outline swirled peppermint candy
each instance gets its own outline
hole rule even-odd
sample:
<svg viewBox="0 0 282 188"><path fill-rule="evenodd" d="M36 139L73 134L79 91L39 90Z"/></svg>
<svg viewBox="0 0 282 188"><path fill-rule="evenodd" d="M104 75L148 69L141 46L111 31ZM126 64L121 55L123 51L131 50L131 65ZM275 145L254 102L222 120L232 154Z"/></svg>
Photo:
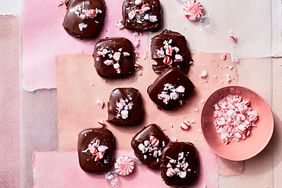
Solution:
<svg viewBox="0 0 282 188"><path fill-rule="evenodd" d="M185 4L183 9L185 13L185 16L188 20L193 21L198 21L200 20L203 15L204 17L205 11L203 6L199 1L195 0L188 0Z"/></svg>
<svg viewBox="0 0 282 188"><path fill-rule="evenodd" d="M135 166L134 162L132 158L125 156L124 156L117 158L117 159L114 165L115 171L118 175L125 176L127 176L131 174L134 170Z"/></svg>

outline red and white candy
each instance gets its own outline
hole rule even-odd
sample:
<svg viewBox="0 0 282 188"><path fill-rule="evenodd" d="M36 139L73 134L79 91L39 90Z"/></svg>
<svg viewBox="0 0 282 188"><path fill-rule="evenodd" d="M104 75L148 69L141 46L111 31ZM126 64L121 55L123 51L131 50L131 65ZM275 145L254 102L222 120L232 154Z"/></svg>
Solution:
<svg viewBox="0 0 282 188"><path fill-rule="evenodd" d="M150 10L151 9L148 3L145 4L141 6L143 7L139 10L140 13L144 13Z"/></svg>
<svg viewBox="0 0 282 188"><path fill-rule="evenodd" d="M184 8L183 9L185 13L185 17L191 21L199 21L201 18L205 13L204 7L203 7L201 3L196 0L188 0Z"/></svg>
<svg viewBox="0 0 282 188"><path fill-rule="evenodd" d="M96 162L101 160L104 156L104 152L99 152L97 153L96 154L94 160L95 162L96 160Z"/></svg>
<svg viewBox="0 0 282 188"><path fill-rule="evenodd" d="M134 64L134 66L136 71L138 71L142 69L143 68L141 64L137 62Z"/></svg>
<svg viewBox="0 0 282 188"><path fill-rule="evenodd" d="M159 140L154 136L150 135L150 142L153 147L157 147L159 144Z"/></svg>
<svg viewBox="0 0 282 188"><path fill-rule="evenodd" d="M237 36L231 31L230 30L228 37L229 35L230 40L231 40L235 43L238 41Z"/></svg>
<svg viewBox="0 0 282 188"><path fill-rule="evenodd" d="M166 55L171 56L172 56L173 53L172 46L169 45L167 46L165 51Z"/></svg>
<svg viewBox="0 0 282 188"><path fill-rule="evenodd" d="M143 0L135 0L134 4L135 2L135 6L141 6L143 2Z"/></svg>
<svg viewBox="0 0 282 188"><path fill-rule="evenodd" d="M178 62L182 62L183 61L183 57L179 54L176 54L175 56L175 60L173 61Z"/></svg>
<svg viewBox="0 0 282 188"><path fill-rule="evenodd" d="M114 165L115 171L118 175L125 176L130 175L133 171L135 167L134 162L131 158L126 156L124 156L117 158L117 159Z"/></svg>
<svg viewBox="0 0 282 188"><path fill-rule="evenodd" d="M190 130L191 124L189 121L185 121L181 123L180 128L185 131L187 131L189 128Z"/></svg>
<svg viewBox="0 0 282 188"><path fill-rule="evenodd" d="M106 125L104 120L100 120L97 122L98 124L99 125L102 127L105 127Z"/></svg>
<svg viewBox="0 0 282 188"><path fill-rule="evenodd" d="M103 100L99 99L96 100L96 105L101 109L103 109L105 104Z"/></svg>
<svg viewBox="0 0 282 188"><path fill-rule="evenodd" d="M214 118L214 124L217 132L220 136L223 142L227 144L234 140L239 141L244 140L251 135L252 128L255 126L255 122L258 118L258 113L250 107L249 101L241 99L242 97L235 95L228 95L222 99L214 105L214 110L213 114Z"/></svg>
<svg viewBox="0 0 282 188"><path fill-rule="evenodd" d="M166 172L166 176L171 177L175 175L176 173L176 171L172 168L168 168Z"/></svg>
<svg viewBox="0 0 282 188"><path fill-rule="evenodd" d="M171 65L173 62L171 58L169 56L165 56L163 60L163 63L167 65Z"/></svg>

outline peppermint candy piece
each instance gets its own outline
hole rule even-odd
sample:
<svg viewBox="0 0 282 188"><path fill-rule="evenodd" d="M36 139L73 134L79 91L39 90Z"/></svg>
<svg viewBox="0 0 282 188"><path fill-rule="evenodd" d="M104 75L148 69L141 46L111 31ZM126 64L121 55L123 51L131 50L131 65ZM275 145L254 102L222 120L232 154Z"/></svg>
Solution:
<svg viewBox="0 0 282 188"><path fill-rule="evenodd" d="M105 65L109 66L114 64L114 61L112 60L105 60L104 63Z"/></svg>
<svg viewBox="0 0 282 188"><path fill-rule="evenodd" d="M228 35L231 41L233 41L235 43L238 41L237 36L231 31L229 31L229 35Z"/></svg>
<svg viewBox="0 0 282 188"><path fill-rule="evenodd" d="M178 174L179 177L181 178L185 178L187 174L188 173L184 171L180 171Z"/></svg>
<svg viewBox="0 0 282 188"><path fill-rule="evenodd" d="M94 161L96 162L101 160L104 156L104 152L98 152L95 157Z"/></svg>
<svg viewBox="0 0 282 188"><path fill-rule="evenodd" d="M154 136L150 135L150 142L153 147L157 147L159 143L159 140Z"/></svg>
<svg viewBox="0 0 282 188"><path fill-rule="evenodd" d="M134 4L135 2L135 6L141 6L143 2L143 0L135 0Z"/></svg>
<svg viewBox="0 0 282 188"><path fill-rule="evenodd" d="M88 25L84 23L81 23L77 26L79 26L79 30L82 31L83 31L83 29L87 28Z"/></svg>
<svg viewBox="0 0 282 188"><path fill-rule="evenodd" d="M176 171L172 168L168 168L166 174L168 177L171 177L175 175L176 173Z"/></svg>
<svg viewBox="0 0 282 188"><path fill-rule="evenodd" d="M102 127L105 127L106 125L104 120L100 120L97 122L98 124L99 125Z"/></svg>
<svg viewBox="0 0 282 188"><path fill-rule="evenodd" d="M109 148L107 146L102 145L98 147L98 151L100 152L104 152Z"/></svg>
<svg viewBox="0 0 282 188"><path fill-rule="evenodd" d="M103 100L99 99L96 100L96 105L101 109L103 109L105 104Z"/></svg>
<svg viewBox="0 0 282 188"><path fill-rule="evenodd" d="M172 51L172 46L168 45L165 52L167 54L165 55L172 56L173 50Z"/></svg>
<svg viewBox="0 0 282 188"><path fill-rule="evenodd" d="M135 70L138 71L142 69L142 65L139 63L137 62L133 65L135 66Z"/></svg>
<svg viewBox="0 0 282 188"><path fill-rule="evenodd" d="M204 8L202 4L196 0L188 0L184 8L183 9L185 13L185 16L188 20L193 21L199 21L201 18L205 13L205 12Z"/></svg>
<svg viewBox="0 0 282 188"><path fill-rule="evenodd" d="M89 148L89 152L93 155L97 155L95 154L99 151L95 148L97 147L94 147L94 146L90 144L88 147Z"/></svg>
<svg viewBox="0 0 282 188"><path fill-rule="evenodd" d="M145 3L147 4L142 5L142 7L140 11L140 13L144 13L150 10L151 9L148 3ZM148 15L148 14L147 13L147 15ZM146 16L146 15L145 14L145 16Z"/></svg>
<svg viewBox="0 0 282 188"><path fill-rule="evenodd" d="M118 175L125 176L126 176L130 175L133 171L135 167L134 161L129 157L125 156L121 156L123 157L119 157L116 161L114 165L115 171Z"/></svg>
<svg viewBox="0 0 282 188"><path fill-rule="evenodd" d="M186 131L191 127L191 123L189 121L185 121L181 123L180 128L185 131Z"/></svg>
<svg viewBox="0 0 282 188"><path fill-rule="evenodd" d="M203 70L200 75L201 78L205 78L208 77L208 72L205 70Z"/></svg>
<svg viewBox="0 0 282 188"><path fill-rule="evenodd" d="M128 14L128 18L129 20L133 20L135 18L136 14L135 10L131 10Z"/></svg>
<svg viewBox="0 0 282 188"><path fill-rule="evenodd" d="M169 56L165 56L163 60L163 63L167 65L171 65L173 62L171 58Z"/></svg>
<svg viewBox="0 0 282 188"><path fill-rule="evenodd" d="M175 56L175 60L173 61L178 62L182 62L183 61L183 57L179 54L176 54Z"/></svg>

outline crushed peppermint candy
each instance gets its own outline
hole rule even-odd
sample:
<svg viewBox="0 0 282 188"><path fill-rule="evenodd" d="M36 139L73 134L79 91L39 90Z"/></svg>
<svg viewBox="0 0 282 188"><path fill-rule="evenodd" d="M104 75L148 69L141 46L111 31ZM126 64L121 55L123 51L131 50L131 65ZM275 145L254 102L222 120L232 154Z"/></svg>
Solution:
<svg viewBox="0 0 282 188"><path fill-rule="evenodd" d="M83 31L83 29L87 28L88 25L84 23L81 23L77 26L79 26L79 30L82 31Z"/></svg>
<svg viewBox="0 0 282 188"><path fill-rule="evenodd" d="M158 94L158 99L163 101L163 103L168 104L169 102L169 101L173 100L175 101L179 99L179 98L185 94L185 87L181 85L176 87L177 86L172 85L172 84L167 83L163 85L165 86L164 87L160 94Z"/></svg>
<svg viewBox="0 0 282 188"><path fill-rule="evenodd" d="M229 35L228 35L231 41L232 40L235 44L238 40L238 39L236 35L231 31L229 31Z"/></svg>
<svg viewBox="0 0 282 188"><path fill-rule="evenodd" d="M185 12L185 16L188 20L193 21L198 21L204 16L205 12L203 5L197 0L187 0L186 4L184 6L183 11Z"/></svg>
<svg viewBox="0 0 282 188"><path fill-rule="evenodd" d="M116 28L120 30L124 29L125 26L124 25L122 22L123 21L120 21L116 23Z"/></svg>
<svg viewBox="0 0 282 188"><path fill-rule="evenodd" d="M189 121L184 121L180 124L180 128L185 131L189 130L191 126L192 123Z"/></svg>
<svg viewBox="0 0 282 188"><path fill-rule="evenodd" d="M250 102L247 100L243 100L241 96L235 95L228 95L222 99L214 105L214 110L213 115L214 119L213 123L216 129L216 131L220 136L224 144L228 144L233 141L240 141L244 140L251 135L252 128L256 126L255 123L258 118L258 112L254 110L250 107Z"/></svg>
<svg viewBox="0 0 282 188"><path fill-rule="evenodd" d="M221 59L225 61L227 58L227 54L225 52L223 55L222 53Z"/></svg>
<svg viewBox="0 0 282 188"><path fill-rule="evenodd" d="M117 158L115 164L114 163L115 172L119 175L123 176L127 176L131 174L133 171L135 167L135 165L133 159L129 157L125 156L120 156L122 157Z"/></svg>
<svg viewBox="0 0 282 188"><path fill-rule="evenodd" d="M156 161L159 162L159 159L161 155L162 149L164 146L165 148L165 142L163 141L158 140L155 136L151 135L150 134L149 140L144 140L142 144L141 142L138 146L138 149L142 152L144 159L147 159L148 155L153 157L156 158Z"/></svg>
<svg viewBox="0 0 282 188"><path fill-rule="evenodd" d="M205 78L208 77L208 72L205 70L203 70L200 75L201 78Z"/></svg>
<svg viewBox="0 0 282 188"><path fill-rule="evenodd" d="M118 101L116 103L116 109L117 113L116 118L127 119L129 116L130 109L131 111L133 107L132 97L129 95L128 94L127 98L123 99L122 98Z"/></svg>
<svg viewBox="0 0 282 188"><path fill-rule="evenodd" d="M102 145L100 140L98 139L96 139L92 141L91 142L86 149L81 152L84 153L88 155L90 154L91 156L91 158L93 158L95 162L102 160L104 157L106 150L108 150L108 147L104 145ZM104 163L107 163L107 160L104 160Z"/></svg>
<svg viewBox="0 0 282 188"><path fill-rule="evenodd" d="M140 63L137 62L134 64L135 68L136 71L140 71L143 67Z"/></svg>
<svg viewBox="0 0 282 188"><path fill-rule="evenodd" d="M102 10L95 8L97 9L88 9L87 7L89 6L90 2L88 1L83 1L80 5L73 8L72 9L71 11L81 19L83 20L88 19L94 19L98 14L102 14Z"/></svg>
<svg viewBox="0 0 282 188"><path fill-rule="evenodd" d="M111 188L115 188L119 187L121 183L120 184L120 179L118 175L115 171L110 171L105 173L105 178Z"/></svg>
<svg viewBox="0 0 282 188"><path fill-rule="evenodd" d="M180 152L178 155L178 156L177 160L173 159L172 158L167 156L167 159L169 159L167 166L166 176L170 177L177 176L181 178L186 178L187 174L191 172L191 169L189 167L189 163L188 163L186 158L189 156L189 152Z"/></svg>
<svg viewBox="0 0 282 188"><path fill-rule="evenodd" d="M104 101L100 99L97 99L96 101L96 105L101 109L103 109L105 105Z"/></svg>
<svg viewBox="0 0 282 188"><path fill-rule="evenodd" d="M158 21L158 19L157 15L153 15L152 12L152 8L148 3L144 3L144 1L142 0L135 0L134 3L130 4L132 5L126 8L127 18L127 22L134 22L138 24L143 24L145 21L153 23Z"/></svg>
<svg viewBox="0 0 282 188"><path fill-rule="evenodd" d="M182 62L183 60L182 54L181 56L179 53L179 48L175 46L172 46L173 40L171 39L167 40L166 39L163 43L163 47L160 47L162 48L156 50L156 54L158 57L163 59L163 63L167 65L171 65L175 62Z"/></svg>
<svg viewBox="0 0 282 188"><path fill-rule="evenodd" d="M106 124L104 120L100 120L96 123L98 123L98 125L102 126L100 127L105 127L106 125Z"/></svg>
<svg viewBox="0 0 282 188"><path fill-rule="evenodd" d="M121 73L120 62L122 56L125 57L131 56L130 55L130 53L126 52L125 53L121 47L117 52L112 51L114 50L109 50L105 48L100 48L102 49L97 50L97 56L96 61L100 61L102 57L106 59L106 60L103 61L104 64L108 66L112 66L116 71L119 75Z"/></svg>

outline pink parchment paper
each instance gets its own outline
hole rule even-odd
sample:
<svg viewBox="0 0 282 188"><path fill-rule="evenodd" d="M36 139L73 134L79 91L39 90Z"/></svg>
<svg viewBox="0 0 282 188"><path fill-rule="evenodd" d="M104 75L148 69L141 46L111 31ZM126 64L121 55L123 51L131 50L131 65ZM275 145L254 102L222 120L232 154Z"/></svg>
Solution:
<svg viewBox="0 0 282 188"><path fill-rule="evenodd" d="M59 0L50 1L48 0L29 0L24 2L23 39L23 49L22 78L22 85L25 90L32 91L44 88L56 88L56 74L55 59L56 55L59 55L73 53L80 53L91 54L94 48L94 45L97 40L82 41L69 36L65 31L62 25L63 20L66 10L64 6L59 8L58 5L63 1ZM116 28L116 23L122 19L121 10L122 12L122 4L123 0L105 0L107 7L105 23L104 28L100 37L100 38L117 36L129 38L133 42L135 41L135 37L132 32L125 30L120 30ZM140 52L143 52L146 47L147 35L139 36L140 42Z"/></svg>
<svg viewBox="0 0 282 188"><path fill-rule="evenodd" d="M117 146L120 149L130 149L130 143L131 139L142 127L151 123L156 123L164 129L166 133L172 140L177 139L180 141L188 141L193 142L197 147L207 148L207 145L200 130L200 116L203 103L210 93L220 87L230 84L236 84L237 79L237 75L235 66L228 55L226 62L221 58L222 54L218 54L195 52L193 54L194 64L192 65L188 75L196 87L194 94L179 110L168 112L159 110L155 104L150 99L147 93L147 87L154 81L157 76L153 71L151 67L150 58L141 58L137 61L143 65L143 69L131 78L123 80L105 80L99 77L96 72L93 65L93 57L85 55L71 55L61 56L57 58L57 81L58 103L59 151L71 151L76 149L77 136L80 131L86 128L98 126L97 121L107 119L107 108L100 110L96 104L96 99L101 99L107 102L110 94L113 89L117 87L135 87L140 91L143 98L146 113L144 123L136 127L119 127L108 124L107 128L113 131L118 141ZM189 131L182 131L179 126L183 120L193 120L196 122ZM209 74L208 78L204 79L200 78L200 75L203 70L207 70ZM226 74L229 74L233 79L229 84L226 79ZM232 70L229 69L232 65Z"/></svg>
<svg viewBox="0 0 282 188"><path fill-rule="evenodd" d="M88 174L81 170L78 163L77 152L67 152L63 153L57 152L40 152L38 153L34 153L33 166L34 188L48 188L52 187L56 188L63 187L74 188L81 187L85 188L92 187L98 187L103 188L110 187L104 177L104 174L100 175L94 175ZM131 188L129 187L140 188L146 187L155 188L163 188L167 187L161 178L159 171L153 171L149 170L146 166L142 165L136 165L135 173L131 176L125 177L120 177L120 187L125 188ZM218 178L216 159L215 155L205 150L200 150L201 168L200 174L200 178L193 188L217 188L218 186L217 180ZM133 155L123 151L124 152L119 151L117 156L124 155Z"/></svg>

